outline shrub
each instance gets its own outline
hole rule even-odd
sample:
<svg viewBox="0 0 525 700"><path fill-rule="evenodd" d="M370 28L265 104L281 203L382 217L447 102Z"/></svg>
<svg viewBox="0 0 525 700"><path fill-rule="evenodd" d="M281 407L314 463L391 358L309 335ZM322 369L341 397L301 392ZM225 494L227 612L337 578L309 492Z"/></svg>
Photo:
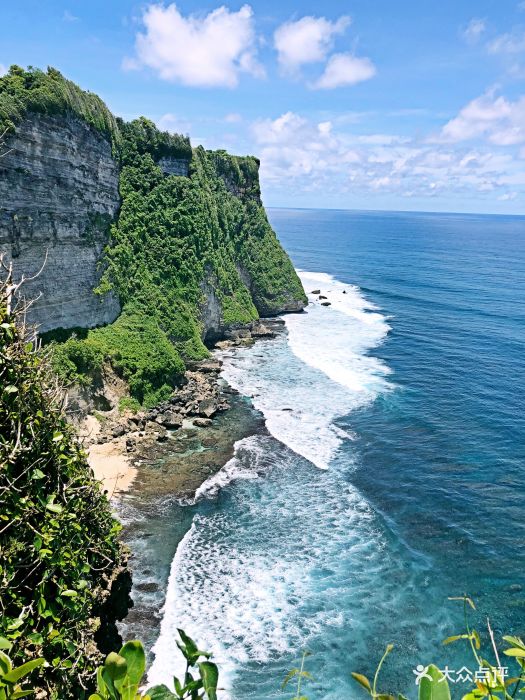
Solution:
<svg viewBox="0 0 525 700"><path fill-rule="evenodd" d="M132 397L123 397L119 400L119 404L118 408L120 413L124 413L126 411L131 411L132 413L136 413L140 410L141 406L138 400Z"/></svg>
<svg viewBox="0 0 525 700"><path fill-rule="evenodd" d="M118 653L113 652L108 655L104 664L97 672L97 692L90 696L90 700L205 700L217 700L218 672L217 666L209 660L210 654L200 650L192 639L179 629L178 631L180 639L177 643L186 660L186 670L183 679L174 678L175 694L164 685L156 686L140 695L139 690L145 672L146 660L142 644L138 641L127 642Z"/></svg>
<svg viewBox="0 0 525 700"><path fill-rule="evenodd" d="M90 384L94 374L101 371L104 357L102 350L90 340L82 340L75 337L71 337L63 343L53 343L50 348L50 355L52 367L63 383L67 386L75 383Z"/></svg>
<svg viewBox="0 0 525 700"><path fill-rule="evenodd" d="M44 675L41 668L38 682L52 698L79 698L99 658L94 638L100 600L111 575L124 559L118 539L120 525L114 520L107 500L94 480L84 454L62 413L63 394L46 359L33 345L25 334L23 324L10 309L7 282L0 284L0 499L2 506L0 513L0 638L11 646L10 655L14 663L19 664L36 657L44 658L48 664Z"/></svg>

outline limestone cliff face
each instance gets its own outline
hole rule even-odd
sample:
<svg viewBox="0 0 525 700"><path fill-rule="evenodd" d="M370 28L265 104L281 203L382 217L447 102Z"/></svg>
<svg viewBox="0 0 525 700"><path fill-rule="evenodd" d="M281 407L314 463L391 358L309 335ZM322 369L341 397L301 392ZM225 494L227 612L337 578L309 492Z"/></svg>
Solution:
<svg viewBox="0 0 525 700"><path fill-rule="evenodd" d="M101 134L76 117L31 115L17 126L16 134L7 140L0 158L0 249L13 263L15 278L34 275L45 264L42 273L23 288L27 298L38 298L30 312L30 320L38 324L41 332L56 328L90 327L107 324L119 315L119 304L115 295L109 294L100 299L94 292L101 275L99 263L102 250L108 241L109 226L119 207L118 180L118 167L112 156L110 145Z"/></svg>
<svg viewBox="0 0 525 700"><path fill-rule="evenodd" d="M107 325L119 317L120 305L116 291L100 296L95 293L103 273L103 251L108 242L111 222L121 218L119 188L120 165L114 157L108 137L71 112L54 116L29 112L0 150L0 252L13 264L15 280L41 273L22 288L27 299L36 299L30 310L29 321L37 324L41 333L54 329L89 328ZM243 303L264 316L300 310L305 306L306 298L291 264L269 225L261 202L257 159L231 156L223 151L211 152L196 148L191 159L166 155L154 156L167 181L170 176L188 177L220 207L222 199L233 196L242 202L245 220L252 222L233 247L228 241L239 233L221 228L225 246L232 246L229 254L239 279L231 281L233 290L240 282L246 289ZM209 343L246 320L225 317L218 276L209 268L200 282L203 298L200 316L202 339ZM230 214L223 212L216 225L226 227ZM177 228L170 219L166 226L177 237ZM216 186L219 179L224 183L225 192ZM160 252L164 242L156 241ZM196 220L203 214L196 211ZM181 204L175 197L174 206Z"/></svg>

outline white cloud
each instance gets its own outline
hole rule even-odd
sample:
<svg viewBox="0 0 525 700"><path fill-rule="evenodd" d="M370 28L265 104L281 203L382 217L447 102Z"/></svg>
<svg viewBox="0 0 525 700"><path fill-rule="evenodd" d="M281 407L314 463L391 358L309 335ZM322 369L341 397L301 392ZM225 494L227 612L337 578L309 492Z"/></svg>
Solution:
<svg viewBox="0 0 525 700"><path fill-rule="evenodd" d="M485 32L487 27L485 19L473 18L464 29L462 33L463 38L469 43L476 43L484 32Z"/></svg>
<svg viewBox="0 0 525 700"><path fill-rule="evenodd" d="M310 86L315 89L332 89L340 87L353 85L371 78L377 73L376 68L370 59L356 57L348 53L339 53L331 56L321 77Z"/></svg>
<svg viewBox="0 0 525 700"><path fill-rule="evenodd" d="M525 95L511 102L502 96L495 96L494 91L490 91L473 100L461 109L457 116L444 125L439 136L436 140L451 143L483 138L496 145L503 146L509 146L525 142Z"/></svg>
<svg viewBox="0 0 525 700"><path fill-rule="evenodd" d="M521 31L515 31L500 35L491 41L487 46L489 53L496 54L517 54L525 51L525 32Z"/></svg>
<svg viewBox="0 0 525 700"><path fill-rule="evenodd" d="M304 64L324 61L333 45L333 41L335 36L344 32L351 22L351 17L343 16L333 22L322 17L318 18L306 15L299 20L286 22L278 27L274 34L274 45L278 53L278 59L281 66L286 72L294 72Z"/></svg>
<svg viewBox="0 0 525 700"><path fill-rule="evenodd" d="M6 74L7 74L8 70L8 67L3 64L0 63L0 77L1 77Z"/></svg>
<svg viewBox="0 0 525 700"><path fill-rule="evenodd" d="M516 199L518 193L513 191L514 192L509 192L505 193L498 197L499 202L500 201L511 201Z"/></svg>
<svg viewBox="0 0 525 700"><path fill-rule="evenodd" d="M279 192L285 182L290 192L299 191L303 192L322 191L324 196L334 195L343 196L345 192L358 193L388 193L403 197L413 197L466 196L492 197L494 201L511 191L522 192L525 188L525 172L518 154L500 150L495 138L475 147L442 141L438 143L391 134L353 134L335 119L315 121L293 112L287 112L274 119L263 119L252 124L252 133L257 146L256 150L261 159L261 173L264 186ZM501 107L495 108L495 113L506 110Z"/></svg>
<svg viewBox="0 0 525 700"><path fill-rule="evenodd" d="M66 22L75 22L79 20L79 17L76 16L68 10L64 10L64 11L62 19Z"/></svg>
<svg viewBox="0 0 525 700"><path fill-rule="evenodd" d="M239 123L242 121L242 117L240 114L236 113L230 113L226 115L225 114L224 121L227 123Z"/></svg>
<svg viewBox="0 0 525 700"><path fill-rule="evenodd" d="M264 76L264 69L256 60L256 38L252 8L246 4L236 13L222 6L203 16L193 15L183 16L175 5L151 4L145 10L142 19L145 29L144 33L138 32L136 39L136 58L123 60L123 68L130 69L145 66L153 69L162 79L198 87L234 87L238 84L240 72L245 72L259 78Z"/></svg>
<svg viewBox="0 0 525 700"><path fill-rule="evenodd" d="M184 119L181 119L174 114L170 113L166 113L157 120L157 125L160 130L178 134L187 134L192 130L191 123Z"/></svg>

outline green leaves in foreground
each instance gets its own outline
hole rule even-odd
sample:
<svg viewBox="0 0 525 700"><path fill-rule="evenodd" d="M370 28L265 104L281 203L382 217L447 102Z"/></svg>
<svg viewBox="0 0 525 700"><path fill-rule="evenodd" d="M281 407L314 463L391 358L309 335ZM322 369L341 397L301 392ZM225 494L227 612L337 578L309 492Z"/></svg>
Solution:
<svg viewBox="0 0 525 700"><path fill-rule="evenodd" d="M199 650L194 641L182 630L178 630L180 639L177 643L186 660L186 669L182 683L176 676L174 682L175 694L164 685L156 686L143 694L138 690L145 672L146 660L142 644L138 641L127 642L118 653L113 652L108 655L104 664L97 672L97 692L91 695L89 700L206 700L217 700L218 667L209 660L210 654ZM193 675L189 670L196 666L199 675ZM206 660L200 661L203 656Z"/></svg>
<svg viewBox="0 0 525 700"><path fill-rule="evenodd" d="M308 698L302 694L302 684L304 680L313 680L311 674L304 669L305 660L311 653L305 650L303 653L300 668L293 668L289 671L284 680L281 687L284 690L290 682L294 679L296 680L296 688L294 696L291 700L308 700Z"/></svg>
<svg viewBox="0 0 525 700"><path fill-rule="evenodd" d="M431 664L424 669L418 688L418 700L451 700L450 691L447 681L443 674L436 666ZM385 659L392 649L392 645L388 645L386 650L377 668L374 679L373 684L371 684L367 677L361 674L352 672L352 676L356 682L364 688L373 699L381 700L399 700L406 700L403 695L397 693L397 696L377 691L377 683L380 670Z"/></svg>
<svg viewBox="0 0 525 700"><path fill-rule="evenodd" d="M466 680L473 683L462 692L462 700L515 700L517 693L525 693L525 643L521 638L514 636L504 636L503 640L510 646L502 650L498 648L489 620L486 621L490 648L482 651L482 641L478 632L470 627L468 612L477 610L472 600L467 595L449 599L463 602L465 633L449 636L443 641L444 646L462 641L468 645L475 661L476 669L473 673L465 666L458 672L446 666L443 672L434 665L418 665L414 672L418 689L418 700L452 700L448 680L458 683L450 674L465 672ZM377 682L381 666L393 646L389 644L378 666L372 684L363 674L351 673L354 680L375 700L396 700L395 696L383 693L377 691ZM514 671L509 667L512 662L517 667ZM402 695L397 695L397 700L406 700ZM492 655L493 661L489 660Z"/></svg>
<svg viewBox="0 0 525 700"><path fill-rule="evenodd" d="M20 682L35 669L45 664L44 658L33 659L19 666L14 668L11 659L5 651L0 650L0 700L13 700L31 695L33 691L22 688ZM0 649L6 649L10 647L9 641L0 637Z"/></svg>

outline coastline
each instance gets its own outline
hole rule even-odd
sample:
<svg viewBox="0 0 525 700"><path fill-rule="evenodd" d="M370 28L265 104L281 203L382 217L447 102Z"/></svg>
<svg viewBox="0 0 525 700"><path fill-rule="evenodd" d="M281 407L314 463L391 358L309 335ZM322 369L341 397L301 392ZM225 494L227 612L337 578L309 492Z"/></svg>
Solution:
<svg viewBox="0 0 525 700"><path fill-rule="evenodd" d="M211 359L191 366L187 373L187 382L177 393L186 392L181 404L157 407L145 415L126 415L111 423L92 417L82 425L91 464L96 477L101 480L123 525L122 540L131 553L128 564L133 582L131 594L133 606L118 627L124 641L134 638L142 638L146 648L151 650L159 632L171 564L179 543L191 526L195 510L193 505L196 492L208 479L218 473L234 456L236 443L244 438L266 432L264 417L253 406L250 398L240 394L221 377L221 362L213 352ZM216 351L251 345L259 338L272 338L284 329L284 322L279 319L271 319L251 330L243 329L235 330L235 336L218 341ZM183 417L179 424L168 429L160 423L173 418L173 408ZM210 399L217 408L210 418L199 414L199 410L208 411Z"/></svg>
<svg viewBox="0 0 525 700"><path fill-rule="evenodd" d="M135 498L142 496L171 497L186 500L193 498L198 488L233 456L235 442L245 436L247 431L234 427L238 423L243 426L247 418L242 409L243 400L235 399L237 392L220 376L222 363L213 353L211 358L191 364L185 374L184 384L176 391L171 399L147 411L134 414L128 411L121 414L114 410L105 414L94 411L86 415L80 424L80 436L87 450L89 463L97 480L112 501L118 501L128 492ZM215 350L253 345L257 339L274 337L284 323L279 319L269 319L249 327L237 329L216 343ZM217 418L222 415L225 419L217 423ZM232 400L236 405L232 414Z"/></svg>

